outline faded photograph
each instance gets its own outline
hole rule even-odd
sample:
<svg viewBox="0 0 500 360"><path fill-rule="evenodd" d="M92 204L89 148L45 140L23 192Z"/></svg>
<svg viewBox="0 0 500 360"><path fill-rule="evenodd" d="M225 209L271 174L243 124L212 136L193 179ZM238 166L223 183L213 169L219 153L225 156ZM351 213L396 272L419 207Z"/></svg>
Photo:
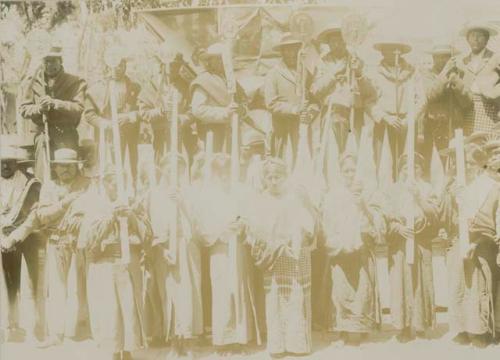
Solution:
<svg viewBox="0 0 500 360"><path fill-rule="evenodd" d="M140 360L175 359L500 359L500 9L498 0L334 0L106 0L36 1L0 0L0 359L5 360L44 359Z"/></svg>

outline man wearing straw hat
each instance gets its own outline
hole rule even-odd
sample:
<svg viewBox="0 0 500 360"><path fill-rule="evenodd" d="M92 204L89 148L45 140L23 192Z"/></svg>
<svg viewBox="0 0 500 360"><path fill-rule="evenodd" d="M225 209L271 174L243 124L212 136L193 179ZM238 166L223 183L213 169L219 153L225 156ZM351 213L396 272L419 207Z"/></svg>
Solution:
<svg viewBox="0 0 500 360"><path fill-rule="evenodd" d="M138 146L140 131L140 117L138 111L137 99L140 92L140 85L132 80L126 75L127 65L127 55L124 48L116 46L110 46L106 51L104 60L107 68L109 77L89 87L89 90L86 98L84 114L85 118L96 130L96 139L99 139L103 133L106 140L105 148L111 142L108 131L103 131L112 127L112 106L111 102L113 98L111 83L114 83L114 98L116 101L116 112L117 110L122 156L123 163L127 157L125 155L128 149L129 164L133 183L132 186L135 187L137 178L138 160ZM107 151L103 150L105 154L100 154L101 161L105 161Z"/></svg>
<svg viewBox="0 0 500 360"><path fill-rule="evenodd" d="M470 48L471 52L464 56L458 57L454 57L449 61L444 70L448 78L448 87L464 91L469 96L473 103L473 106L465 112L464 131L466 135L476 131L490 131L493 127L500 119L498 115L499 108L499 104L491 101L483 95L480 84L480 80L492 63L498 62L499 57L486 47L490 38L497 35L498 31L487 23L481 22L473 22L466 25L461 32L460 35L464 36Z"/></svg>
<svg viewBox="0 0 500 360"><path fill-rule="evenodd" d="M328 45L330 51L323 57L322 61L317 67L311 87L311 93L317 100L323 104L323 116L327 115L327 111L331 101L332 128L336 137L340 153L344 151L349 131L355 131L358 142L363 124L363 107L372 105L377 99L376 91L369 80L363 75L363 64L359 58L349 53L342 35L342 29L340 24L333 22L316 37L319 43ZM354 129L350 129L350 123L351 111L354 111Z"/></svg>
<svg viewBox="0 0 500 360"><path fill-rule="evenodd" d="M77 131L84 105L84 98L87 85L83 79L65 72L63 67L61 47L53 46L44 54L42 66L33 76L27 79L23 87L22 98L19 108L19 112L23 118L31 120L36 126L37 130L34 141L36 147L35 154L35 175L40 179L44 179L45 169L48 160L44 156L46 141L45 135L49 137L49 145L51 154L57 149L62 147L77 148L79 136ZM47 123L48 133L44 135L45 129L45 119Z"/></svg>
<svg viewBox="0 0 500 360"><path fill-rule="evenodd" d="M232 114L237 113L240 119L246 114L246 109L243 104L245 97L243 89L237 84L235 99L237 103L232 103L232 99L231 95L228 91L222 58L225 49L225 45L221 43L215 43L210 46L198 56L206 69L199 74L191 84L191 91L192 95L191 104L191 111L197 120L197 127L199 136L202 141L206 142L206 136L208 132L213 132L213 148L214 152L228 151L230 144L228 140L230 137L230 125Z"/></svg>
<svg viewBox="0 0 500 360"><path fill-rule="evenodd" d="M272 114L272 129L271 154L277 157L284 158L290 144L294 163L297 154L299 138L299 128L301 121L309 123L313 117L313 113L317 113L317 109L316 105L307 103L302 103L302 98L298 91L299 79L298 55L303 43L290 33L286 33L281 36L280 42L272 48L280 53L282 60L268 73L266 78L264 94L266 106Z"/></svg>
<svg viewBox="0 0 500 360"><path fill-rule="evenodd" d="M26 221L10 234L7 241L11 241L15 243L22 241L35 231L41 231L48 239L48 254L49 316L49 338L39 346L46 347L62 344L65 336L76 338L84 334L87 312L85 268L85 263L83 252L76 249L76 244L80 231L80 222L83 215L83 211L79 200L90 184L90 180L82 175L77 151L67 148L62 148L54 151L54 159L51 163L55 174L55 180L43 184L40 194L39 204L30 213Z"/></svg>
<svg viewBox="0 0 500 360"><path fill-rule="evenodd" d="M421 76L424 94L422 106L419 110L418 118L419 124L419 135L423 135L422 154L425 160L425 172L428 173L432 157L433 146L436 146L437 150L440 151L448 147L448 143L454 134L454 129L463 127L464 121L464 113L472 108L472 102L464 88L456 88L448 86L447 74L444 70L445 66L456 51L452 46L445 44L440 44L433 47L429 52L433 60L433 67L429 70L421 71Z"/></svg>
<svg viewBox="0 0 500 360"><path fill-rule="evenodd" d="M45 319L44 268L42 260L45 256L45 244L37 234L31 234L23 241L19 243L14 242L8 235L23 223L39 198L41 184L37 179L21 170L22 163L29 161L26 152L14 145L6 146L6 138L2 135L0 157L1 155L0 202L1 211L0 224L2 229L0 241L3 271L5 279L9 307L8 318L7 341L24 341L25 330L19 327L19 296L21 277L21 264L23 256L27 266L31 292L34 300L35 315L34 336L38 341L42 341L45 334Z"/></svg>
<svg viewBox="0 0 500 360"><path fill-rule="evenodd" d="M374 83L378 87L380 95L376 104L370 110L371 117L375 123L373 135L375 155L378 164L380 158L382 145L386 131L387 133L393 161L393 176L396 180L397 172L397 161L404 151L404 146L406 138L408 116L411 111L412 104L415 100L413 96L416 87L414 82L415 68L404 59L404 55L411 51L411 46L399 40L392 37L387 37L382 40L374 44L374 48L379 51L383 57L373 77Z"/></svg>

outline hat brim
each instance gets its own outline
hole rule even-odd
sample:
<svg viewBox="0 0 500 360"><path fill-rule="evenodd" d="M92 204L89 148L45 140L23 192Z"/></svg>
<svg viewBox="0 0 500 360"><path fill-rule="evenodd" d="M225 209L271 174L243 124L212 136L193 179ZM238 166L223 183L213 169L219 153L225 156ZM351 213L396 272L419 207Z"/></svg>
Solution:
<svg viewBox="0 0 500 360"><path fill-rule="evenodd" d="M284 47L291 46L302 46L303 43L301 41L297 40L292 40L288 41L285 41L278 44L273 47L273 50L277 52L282 51L280 50Z"/></svg>
<svg viewBox="0 0 500 360"><path fill-rule="evenodd" d="M474 30L482 30L488 32L490 37L492 37L498 35L498 30L492 27L485 25L475 25L473 26L468 26L461 30L460 35L464 37L467 37L469 32L473 31Z"/></svg>
<svg viewBox="0 0 500 360"><path fill-rule="evenodd" d="M409 53L412 49L410 45L400 42L379 42L374 44L374 48L379 51L381 52L385 49L389 48L393 48L394 50L398 50L403 54Z"/></svg>
<svg viewBox="0 0 500 360"><path fill-rule="evenodd" d="M86 162L83 160L51 160L51 164L57 165L58 164L78 164Z"/></svg>
<svg viewBox="0 0 500 360"><path fill-rule="evenodd" d="M341 28L339 27L330 27L332 28L328 28L319 33L316 38L318 42L322 43L326 43L329 36L337 33L342 34Z"/></svg>

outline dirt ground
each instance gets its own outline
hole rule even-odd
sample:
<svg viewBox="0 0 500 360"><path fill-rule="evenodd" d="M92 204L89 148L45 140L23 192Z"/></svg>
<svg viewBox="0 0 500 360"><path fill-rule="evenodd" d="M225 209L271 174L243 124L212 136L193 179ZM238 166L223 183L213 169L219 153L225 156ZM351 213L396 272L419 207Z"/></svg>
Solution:
<svg viewBox="0 0 500 360"><path fill-rule="evenodd" d="M471 347L455 345L451 340L452 334L448 334L448 327L446 323L446 314L440 313L438 317L438 325L427 340L416 340L407 344L399 344L393 337L395 333L390 325L390 317L384 316L384 328L372 337L370 342L355 348L345 346L331 334L324 334L316 331L313 335L314 344L312 354L308 356L296 357L286 357L286 359L356 359L413 360L437 359L441 357L457 360L466 359L496 360L500 359L500 345L492 346L485 349L475 349ZM62 346L42 350L35 347L34 343L26 342L22 344L1 344L0 359L5 360L35 359L40 360L48 359L53 360L65 359L97 360L103 358L92 340L77 342L66 340ZM142 349L133 353L133 358L139 360L175 359L169 348ZM270 359L264 347L253 347L244 354L232 355L223 358L251 360ZM192 356L187 357L193 359L219 359L223 357L214 353L212 347L206 347L196 348Z"/></svg>

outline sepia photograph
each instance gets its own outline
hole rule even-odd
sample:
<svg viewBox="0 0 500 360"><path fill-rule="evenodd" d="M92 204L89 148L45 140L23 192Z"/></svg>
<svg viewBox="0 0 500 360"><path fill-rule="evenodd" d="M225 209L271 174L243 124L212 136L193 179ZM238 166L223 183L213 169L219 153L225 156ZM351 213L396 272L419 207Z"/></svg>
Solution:
<svg viewBox="0 0 500 360"><path fill-rule="evenodd" d="M66 360L267 359L418 360L429 359L500 360L500 0L0 0L0 360Z"/></svg>

